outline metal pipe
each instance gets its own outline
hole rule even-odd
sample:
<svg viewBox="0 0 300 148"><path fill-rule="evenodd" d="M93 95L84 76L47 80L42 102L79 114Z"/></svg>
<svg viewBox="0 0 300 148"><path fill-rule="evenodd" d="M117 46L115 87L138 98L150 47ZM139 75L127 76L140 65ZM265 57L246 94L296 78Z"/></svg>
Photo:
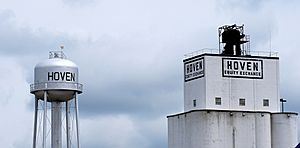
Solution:
<svg viewBox="0 0 300 148"><path fill-rule="evenodd" d="M288 101L282 98L280 99L281 105L281 112L284 112L284 103Z"/></svg>
<svg viewBox="0 0 300 148"><path fill-rule="evenodd" d="M70 131L69 127L70 129L69 122L69 115L70 109L68 103L68 101L66 101L66 136L67 140L66 138L67 142L66 140L67 146L67 148L70 148L71 144L70 137Z"/></svg>
<svg viewBox="0 0 300 148"><path fill-rule="evenodd" d="M77 148L80 148L79 133L79 122L78 117L79 119L78 103L78 99L77 92L75 92L75 101L74 99L75 103L75 109L76 121L76 125L77 139Z"/></svg>
<svg viewBox="0 0 300 148"><path fill-rule="evenodd" d="M220 38L221 34L220 36L221 32L219 27L218 31L219 43L219 54L221 54L221 47L220 46L221 42Z"/></svg>
<svg viewBox="0 0 300 148"><path fill-rule="evenodd" d="M37 130L37 120L38 106L38 100L35 96L35 105L34 120L34 125L33 140L33 148L36 148L36 138L37 132L36 134Z"/></svg>
<svg viewBox="0 0 300 148"><path fill-rule="evenodd" d="M46 148L46 137L47 125L46 123L47 119L46 121L47 115L47 91L44 91L44 110L43 125L43 148Z"/></svg>
<svg viewBox="0 0 300 148"><path fill-rule="evenodd" d="M62 132L61 115L61 102L52 102L51 105L52 105L51 120L51 148L62 148Z"/></svg>

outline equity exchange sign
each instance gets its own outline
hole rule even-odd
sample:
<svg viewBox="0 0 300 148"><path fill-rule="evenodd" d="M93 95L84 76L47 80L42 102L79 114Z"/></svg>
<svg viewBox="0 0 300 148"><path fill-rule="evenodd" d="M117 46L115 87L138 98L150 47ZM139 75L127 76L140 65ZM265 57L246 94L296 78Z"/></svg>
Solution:
<svg viewBox="0 0 300 148"><path fill-rule="evenodd" d="M204 60L203 58L200 58L184 63L185 81L185 82L199 78L204 76Z"/></svg>
<svg viewBox="0 0 300 148"><path fill-rule="evenodd" d="M223 77L230 77L243 78L262 79L263 77L263 62L262 60L248 59L240 59L228 58L224 58L222 59L223 71Z"/></svg>

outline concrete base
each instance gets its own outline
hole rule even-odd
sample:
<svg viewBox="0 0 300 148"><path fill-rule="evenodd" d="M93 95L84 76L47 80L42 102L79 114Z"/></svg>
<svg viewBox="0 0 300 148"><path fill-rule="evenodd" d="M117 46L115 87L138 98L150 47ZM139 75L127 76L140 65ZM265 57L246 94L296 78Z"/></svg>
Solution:
<svg viewBox="0 0 300 148"><path fill-rule="evenodd" d="M216 110L195 110L179 114L168 116L168 148L215 148L219 147L226 148L274 148L274 146L280 144L280 148L287 147L295 147L298 142L297 138L298 138L297 120L298 114L296 113L278 113L262 112L240 111Z"/></svg>

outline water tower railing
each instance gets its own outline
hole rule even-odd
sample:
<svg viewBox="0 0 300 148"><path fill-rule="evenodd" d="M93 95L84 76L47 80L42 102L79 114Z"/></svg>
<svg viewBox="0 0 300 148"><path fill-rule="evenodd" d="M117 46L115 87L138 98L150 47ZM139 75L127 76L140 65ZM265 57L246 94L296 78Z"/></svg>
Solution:
<svg viewBox="0 0 300 148"><path fill-rule="evenodd" d="M83 86L82 84L78 83L61 82L42 82L44 83L39 83L31 84L30 87L30 92L33 92L43 90L59 89L64 90L74 90L80 92L82 92Z"/></svg>

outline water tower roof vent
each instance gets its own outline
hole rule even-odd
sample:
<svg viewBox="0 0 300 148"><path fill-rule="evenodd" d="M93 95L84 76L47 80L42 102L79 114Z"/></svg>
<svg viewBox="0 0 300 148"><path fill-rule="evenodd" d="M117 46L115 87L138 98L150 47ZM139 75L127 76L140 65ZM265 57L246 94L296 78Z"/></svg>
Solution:
<svg viewBox="0 0 300 148"><path fill-rule="evenodd" d="M67 58L63 52L64 51L50 51L49 54L49 59L57 58L66 59L67 59Z"/></svg>

